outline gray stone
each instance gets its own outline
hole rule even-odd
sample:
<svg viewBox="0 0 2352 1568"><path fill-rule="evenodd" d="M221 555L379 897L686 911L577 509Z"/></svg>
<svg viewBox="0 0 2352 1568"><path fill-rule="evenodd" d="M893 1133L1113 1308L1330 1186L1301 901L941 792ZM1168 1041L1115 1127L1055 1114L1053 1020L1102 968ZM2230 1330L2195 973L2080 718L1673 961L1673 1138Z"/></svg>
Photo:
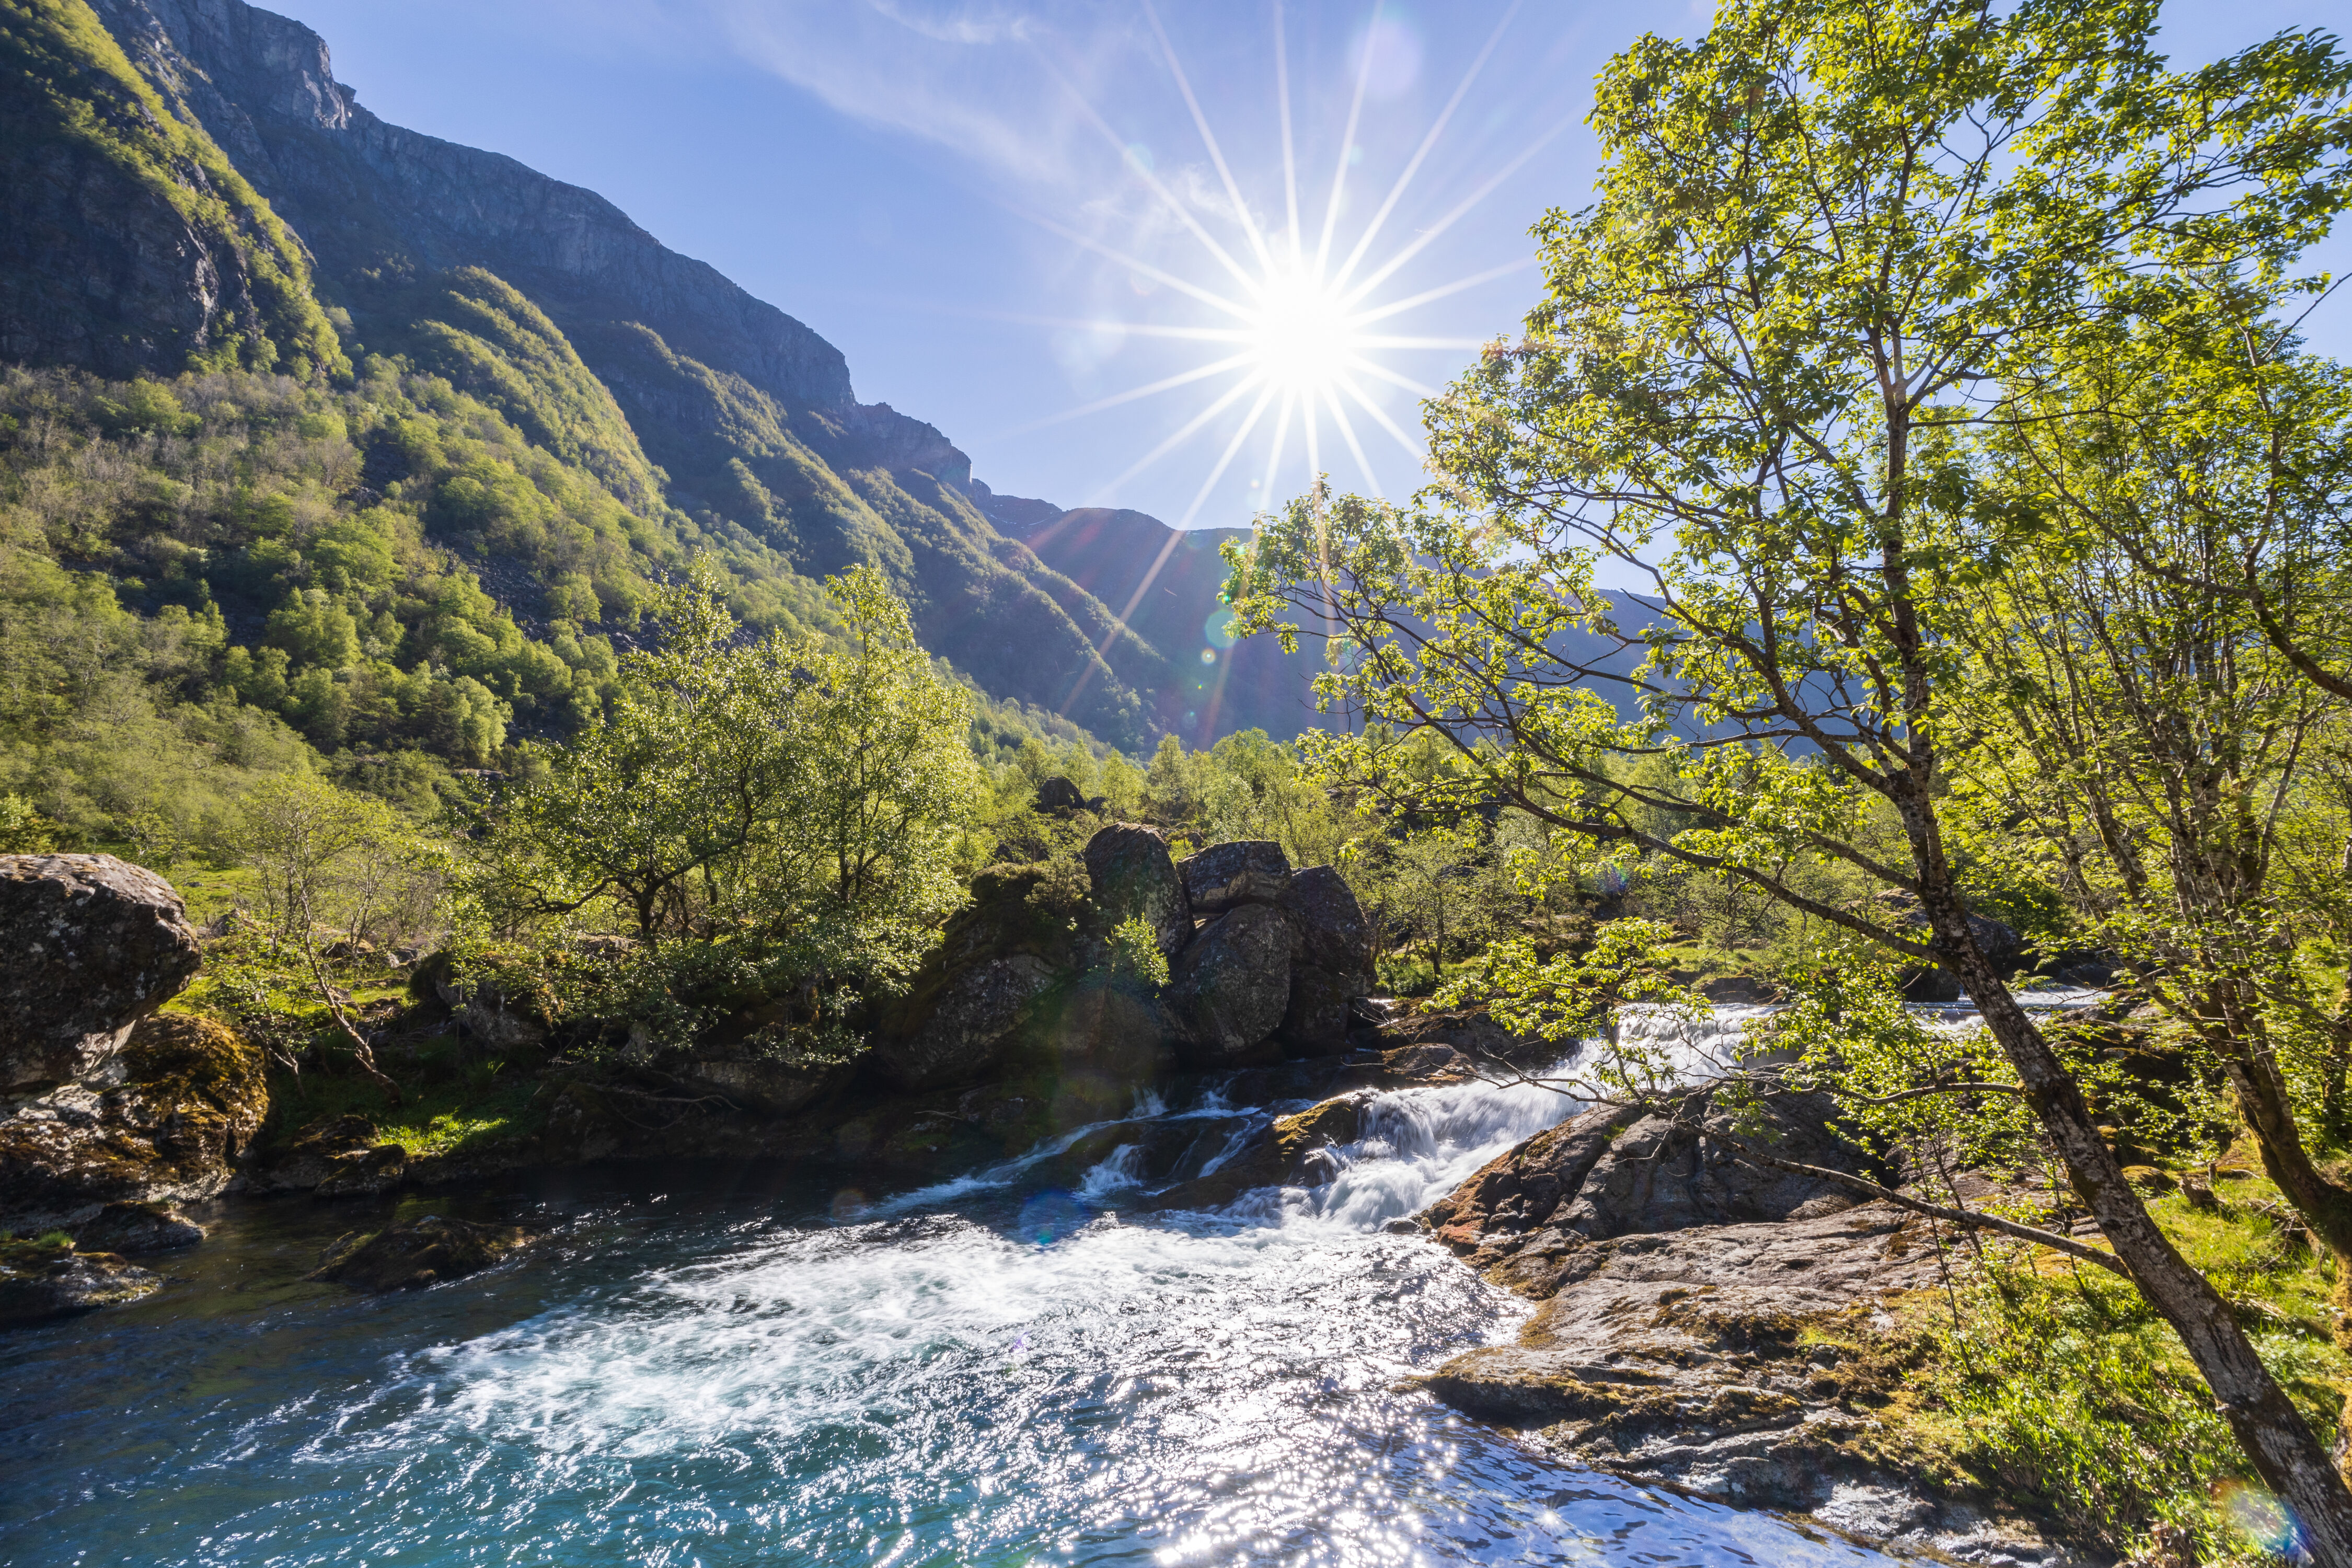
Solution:
<svg viewBox="0 0 2352 1568"><path fill-rule="evenodd" d="M1055 984L1055 970L1037 955L1019 952L983 959L948 978L923 1018L909 1030L877 1042L876 1057L903 1087L918 1089L970 1079L995 1062L1015 1032L1029 1004Z"/></svg>
<svg viewBox="0 0 2352 1568"><path fill-rule="evenodd" d="M1105 932L1129 919L1140 917L1150 923L1162 954L1172 958L1191 938L1192 926L1182 879L1169 854L1164 837L1156 829L1137 824L1118 823L1104 826L1087 842L1084 855L1093 889L1097 924Z"/></svg>
<svg viewBox="0 0 2352 1568"><path fill-rule="evenodd" d="M1166 1001L1185 1030L1184 1056L1189 1065L1204 1068L1237 1065L1271 1054L1267 1047L1287 1008L1290 991L1289 955L1295 939L1293 922L1284 911L1264 905L1244 903L1200 930L1174 964Z"/></svg>
<svg viewBox="0 0 2352 1568"><path fill-rule="evenodd" d="M93 1218L72 1228L76 1248L87 1252L136 1254L175 1249L202 1242L206 1233L203 1226L165 1205L143 1203L118 1203L106 1205Z"/></svg>
<svg viewBox="0 0 2352 1568"><path fill-rule="evenodd" d="M160 877L110 856L73 855L0 856L0 952L9 955L0 973L0 1093L33 1093L91 1075L119 1051L134 1024L184 987L200 966L200 951L179 895Z"/></svg>
<svg viewBox="0 0 2352 1568"><path fill-rule="evenodd" d="M1288 888L1291 876L1286 858L1277 844L1268 841L1234 841L1213 846L1187 858L1180 867L1190 908L1194 915L1215 916L1243 905L1277 903Z"/></svg>
<svg viewBox="0 0 2352 1568"><path fill-rule="evenodd" d="M1286 1045L1295 1055L1338 1056L1347 1049L1352 1004L1370 995L1375 985L1370 926L1350 888L1332 868L1312 867L1294 874L1276 906L1292 917L1296 932L1290 993L1279 1031Z"/></svg>

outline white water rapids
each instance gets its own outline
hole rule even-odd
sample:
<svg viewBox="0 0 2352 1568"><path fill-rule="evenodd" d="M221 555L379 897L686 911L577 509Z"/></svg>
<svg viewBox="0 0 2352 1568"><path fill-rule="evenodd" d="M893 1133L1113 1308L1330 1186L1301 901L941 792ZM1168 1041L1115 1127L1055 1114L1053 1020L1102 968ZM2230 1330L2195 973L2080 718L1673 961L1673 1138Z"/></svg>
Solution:
<svg viewBox="0 0 2352 1568"><path fill-rule="evenodd" d="M1843 1563L1880 1560L1759 1516L1656 1495L1541 1458L1434 1404L1407 1381L1463 1348L1509 1337L1527 1310L1419 1237L1382 1231L1573 1107L1543 1089L1471 1084L1382 1094L1322 1187L1255 1194L1222 1213L1142 1217L1137 1152L1145 1134L1187 1118L1233 1146L1244 1127L1213 1093L1189 1107L1140 1106L1129 1142L1059 1187L1038 1183L1080 1133L1001 1167L882 1203L813 1188L754 1194L583 1194L559 1237L492 1275L401 1299L294 1295L239 1321L190 1299L0 1341L0 1392L27 1416L0 1448L15 1477L0 1507L0 1559L9 1563L704 1564L796 1563ZM106 1366L97 1398L59 1394L48 1380L67 1362Z"/></svg>

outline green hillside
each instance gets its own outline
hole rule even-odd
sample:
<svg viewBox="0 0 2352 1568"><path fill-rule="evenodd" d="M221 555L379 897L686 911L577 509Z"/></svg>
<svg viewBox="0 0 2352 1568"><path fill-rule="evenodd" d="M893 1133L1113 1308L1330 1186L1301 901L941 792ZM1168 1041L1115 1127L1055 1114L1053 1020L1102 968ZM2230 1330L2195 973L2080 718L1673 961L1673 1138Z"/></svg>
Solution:
<svg viewBox="0 0 2352 1568"><path fill-rule="evenodd" d="M703 265L667 251L604 200L499 158L383 124L329 75L324 44L299 24L226 0L225 29L136 0L0 0L0 791L35 803L60 831L118 834L131 821L192 833L235 769L299 756L394 793L446 787L446 769L513 766L520 740L568 735L602 703L654 586L707 556L747 627L824 630L822 577L870 563L908 605L921 644L980 695L976 743L1002 753L1037 735L1141 749L1197 703L1177 659L1120 624L1099 598L997 531L975 502L968 459L932 426L855 397L832 345Z"/></svg>

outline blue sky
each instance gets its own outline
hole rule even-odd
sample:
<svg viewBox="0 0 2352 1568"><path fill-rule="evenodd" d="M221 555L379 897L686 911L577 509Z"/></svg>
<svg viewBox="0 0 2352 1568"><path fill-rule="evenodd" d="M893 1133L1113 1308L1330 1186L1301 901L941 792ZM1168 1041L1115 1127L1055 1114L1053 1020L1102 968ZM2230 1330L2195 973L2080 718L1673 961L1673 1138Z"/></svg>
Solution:
<svg viewBox="0 0 2352 1568"><path fill-rule="evenodd" d="M1561 0L1272 4L1246 0L283 0L277 7L319 29L362 104L398 124L507 154L607 196L671 247L701 258L817 330L846 353L858 395L934 423L973 457L975 476L1001 490L1075 505L1127 505L1195 525L1243 525L1264 497L1297 494L1308 474L1304 423L1294 412L1278 455L1271 441L1284 396L1240 393L1237 368L1075 414L1227 359L1236 345L1183 334L1233 323L1193 289L1245 301L1241 279L1264 276L1242 209L1282 265L1291 210L1278 96L1286 65L1300 240L1336 268L1355 253L1360 308L1407 305L1366 331L1430 344L1383 343L1353 378L1364 395L1319 411L1316 458L1340 488L1404 493L1417 479L1416 423L1413 384L1441 385L1476 341L1512 331L1537 291L1527 230L1548 205L1581 205L1591 183L1591 80L1607 57L1645 30L1688 37L1705 29L1704 6ZM2207 58L2283 28L2330 23L2326 7L2270 0L2201 1L2168 7L2166 41L2178 60ZM2333 301L2317 322L2320 346L2352 353ZM1192 103L1216 140L1223 171L1196 124Z"/></svg>

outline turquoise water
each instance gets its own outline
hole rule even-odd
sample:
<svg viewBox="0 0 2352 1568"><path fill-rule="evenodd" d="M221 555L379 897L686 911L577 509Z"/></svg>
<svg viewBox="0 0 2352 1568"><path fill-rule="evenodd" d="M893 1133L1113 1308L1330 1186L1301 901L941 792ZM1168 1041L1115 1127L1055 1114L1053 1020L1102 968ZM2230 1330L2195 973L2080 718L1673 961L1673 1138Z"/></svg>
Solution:
<svg viewBox="0 0 2352 1568"><path fill-rule="evenodd" d="M1144 1217L1131 1148L1079 1171L1055 1151L925 1191L874 1198L778 1171L626 1169L356 1208L300 1199L215 1205L213 1240L162 1260L172 1285L136 1306L0 1336L0 1563L58 1564L901 1564L1875 1563L1885 1560L1757 1516L1658 1495L1539 1458L1427 1399L1405 1381L1465 1346L1509 1336L1525 1310L1431 1245L1381 1229L1562 1111L1553 1096L1475 1087L1389 1095L1328 1186L1217 1213ZM553 1226L550 1238L498 1271L425 1291L372 1299L299 1282L328 1240L395 1213L512 1218ZM1185 1111L1139 1107L1136 1145L1189 1118L1213 1142L1242 1126L1213 1097Z"/></svg>

